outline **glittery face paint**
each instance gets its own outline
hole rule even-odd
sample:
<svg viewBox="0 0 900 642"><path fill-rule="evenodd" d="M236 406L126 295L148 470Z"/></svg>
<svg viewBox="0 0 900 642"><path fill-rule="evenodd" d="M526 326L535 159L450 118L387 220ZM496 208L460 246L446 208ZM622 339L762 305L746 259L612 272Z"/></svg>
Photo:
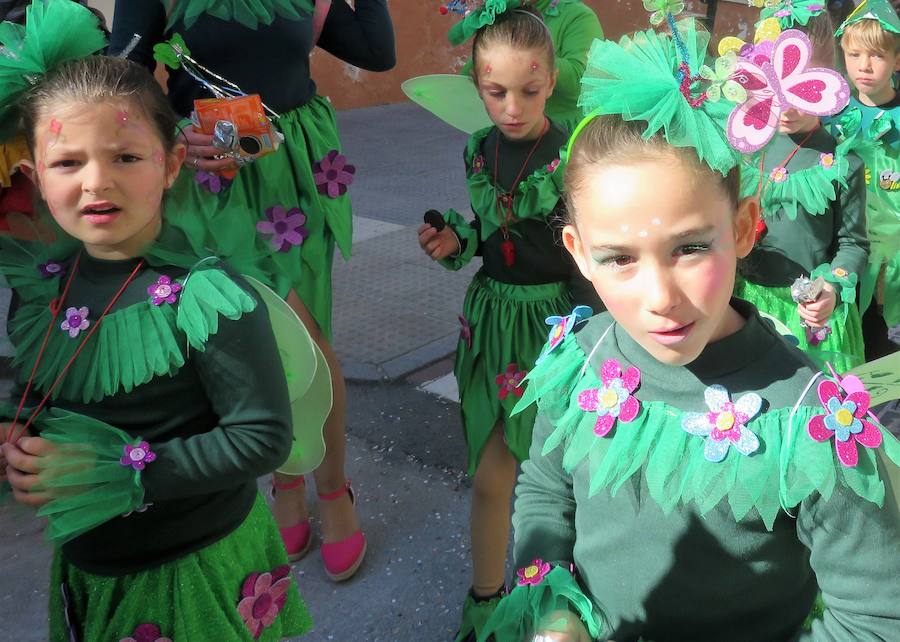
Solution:
<svg viewBox="0 0 900 642"><path fill-rule="evenodd" d="M532 61L531 64L531 69L532 73L537 72L540 68L540 64L536 61Z"/></svg>
<svg viewBox="0 0 900 642"><path fill-rule="evenodd" d="M126 110L120 110L117 116L119 121L122 125L126 125L128 122L129 118L128 114Z"/></svg>
<svg viewBox="0 0 900 642"><path fill-rule="evenodd" d="M59 136L62 130L62 124L55 118L51 118L49 124L49 129L52 135Z"/></svg>
<svg viewBox="0 0 900 642"><path fill-rule="evenodd" d="M484 71L485 74L489 75L492 73L493 69L491 65L489 64L485 66Z"/></svg>

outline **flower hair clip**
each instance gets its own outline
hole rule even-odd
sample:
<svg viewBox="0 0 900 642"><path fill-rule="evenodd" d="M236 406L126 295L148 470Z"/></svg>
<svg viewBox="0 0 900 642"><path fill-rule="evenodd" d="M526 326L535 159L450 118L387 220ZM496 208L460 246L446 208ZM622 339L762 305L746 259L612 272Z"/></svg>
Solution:
<svg viewBox="0 0 900 642"><path fill-rule="evenodd" d="M788 29L798 25L806 26L811 18L825 11L827 2L823 0L749 0L749 5L761 8L760 16L762 21L771 18L777 19L782 29Z"/></svg>

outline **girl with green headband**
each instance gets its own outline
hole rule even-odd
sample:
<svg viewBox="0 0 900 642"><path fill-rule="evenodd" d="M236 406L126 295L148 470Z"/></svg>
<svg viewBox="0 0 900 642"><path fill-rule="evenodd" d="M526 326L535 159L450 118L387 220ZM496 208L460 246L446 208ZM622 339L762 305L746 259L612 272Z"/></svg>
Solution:
<svg viewBox="0 0 900 642"><path fill-rule="evenodd" d="M584 321L574 315L561 321L541 360L529 374L517 411L537 409L532 447L517 486L514 518L516 586L494 611L478 638L481 642L586 642L590 640L714 641L892 639L900 626L900 560L895 553L900 530L898 499L900 444L867 410L873 398L858 378L822 373L781 337L751 303L732 297L737 262L753 248L759 212L755 197L740 197L740 159L724 134L730 106L710 99L726 82L703 67L708 36L693 23L670 20L672 37L647 30L614 43L596 42L591 52L580 104L591 112L572 138L565 176L567 212L562 241L609 310Z"/></svg>

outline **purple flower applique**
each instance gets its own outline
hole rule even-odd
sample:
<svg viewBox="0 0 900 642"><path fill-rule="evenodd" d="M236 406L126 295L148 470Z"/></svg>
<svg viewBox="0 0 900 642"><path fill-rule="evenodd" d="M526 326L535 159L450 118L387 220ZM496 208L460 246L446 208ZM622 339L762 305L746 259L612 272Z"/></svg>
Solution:
<svg viewBox="0 0 900 642"><path fill-rule="evenodd" d="M460 339L466 343L467 348L471 349L472 345L472 330L470 325L468 321L464 316L460 315L458 319L461 325L460 335Z"/></svg>
<svg viewBox="0 0 900 642"><path fill-rule="evenodd" d="M816 347L826 340L832 331L831 327L829 325L825 325L819 328L812 328L808 326L804 326L805 335L808 343L811 347Z"/></svg>
<svg viewBox="0 0 900 642"><path fill-rule="evenodd" d="M130 466L137 471L142 471L146 464L153 462L156 458L156 454L151 451L149 443L145 441L141 441L136 447L129 444L124 445L124 455L119 459L122 466Z"/></svg>
<svg viewBox="0 0 900 642"><path fill-rule="evenodd" d="M601 366L601 379L602 387L587 389L581 392L577 398L580 409L590 412L596 412L598 416L594 429L595 434L600 437L607 435L614 426L617 420L626 423L633 421L638 415L641 403L631 394L640 386L640 370L633 365L623 372L617 359L608 359Z"/></svg>
<svg viewBox="0 0 900 642"><path fill-rule="evenodd" d="M759 447L760 443L757 437L746 425L761 411L762 399L757 393L748 393L739 398L736 402L732 403L727 389L723 386L716 384L706 388L704 395L706 404L710 410L706 413L686 412L682 422L682 428L689 433L707 437L704 455L707 460L713 462L720 462L724 460L731 445L743 455L752 455Z"/></svg>
<svg viewBox="0 0 900 642"><path fill-rule="evenodd" d="M517 570L517 583L519 586L532 585L538 585L551 570L551 565L538 557L529 565Z"/></svg>
<svg viewBox="0 0 900 642"><path fill-rule="evenodd" d="M545 323L551 326L552 328L548 336L548 340L546 348L543 354L538 360L539 361L545 356L559 346L578 322L588 318L594 313L589 306L580 305L575 307L569 315L563 316L553 316L545 318Z"/></svg>
<svg viewBox="0 0 900 642"><path fill-rule="evenodd" d="M40 273L42 278L51 278L61 276L65 272L67 267L64 263L52 261L47 262L38 265L38 270Z"/></svg>
<svg viewBox="0 0 900 642"><path fill-rule="evenodd" d="M560 163L560 159L556 158L558 159L555 159L550 163L545 168L548 173L553 173L558 167Z"/></svg>
<svg viewBox="0 0 900 642"><path fill-rule="evenodd" d="M267 220L258 222L256 228L259 233L271 235L270 244L272 249L278 252L286 252L295 246L300 246L309 235L304 226L307 218L300 208L287 209L280 204L266 209L265 214Z"/></svg>
<svg viewBox="0 0 900 642"><path fill-rule="evenodd" d="M867 420L871 397L858 380L858 387L854 388L842 400L840 388L836 382L829 378L820 383L817 389L819 399L827 414L812 416L807 425L808 435L817 442L824 442L834 438L835 450L842 465L846 467L855 467L858 463L857 443L869 449L877 448L882 444L883 438L877 426ZM847 383L854 378L848 376L842 382L846 389L852 387Z"/></svg>
<svg viewBox="0 0 900 642"><path fill-rule="evenodd" d="M826 169L830 169L834 165L835 161L835 157L833 153L821 153L820 156L819 162L822 167Z"/></svg>
<svg viewBox="0 0 900 642"><path fill-rule="evenodd" d="M210 193L217 194L227 189L232 184L233 180L218 174L207 172L199 169L195 174L194 179L197 184L202 187Z"/></svg>
<svg viewBox="0 0 900 642"><path fill-rule="evenodd" d="M88 328L90 324L88 317L89 312L88 307L84 306L79 308L71 307L66 310L66 319L61 323L60 328L68 333L71 338L77 337L80 332Z"/></svg>
<svg viewBox="0 0 900 642"><path fill-rule="evenodd" d="M473 158L471 166L471 170L472 174L477 174L481 173L484 169L485 165L485 159L482 155L478 154Z"/></svg>
<svg viewBox="0 0 900 642"><path fill-rule="evenodd" d="M152 623L144 623L137 626L129 637L123 638L118 642L173 642L169 637L164 637L159 626Z"/></svg>
<svg viewBox="0 0 900 642"><path fill-rule="evenodd" d="M355 166L347 163L347 158L336 150L331 150L319 161L314 164L314 179L318 192L331 198L335 198L346 193L349 185L353 182L356 169Z"/></svg>
<svg viewBox="0 0 900 642"><path fill-rule="evenodd" d="M259 638L264 628L271 626L286 603L288 590L291 584L290 568L287 564L278 567L271 572L253 573L247 577L242 586L241 593L241 599L237 606L237 610L252 636L254 640Z"/></svg>
<svg viewBox="0 0 900 642"><path fill-rule="evenodd" d="M173 281L169 276L161 275L156 283L147 288L147 292L152 298L151 303L157 307L165 303L173 304L177 302L178 294L182 289L182 285Z"/></svg>
<svg viewBox="0 0 900 642"><path fill-rule="evenodd" d="M781 183L785 182L788 178L789 172L786 167L781 166L774 168L770 174L770 180L775 183Z"/></svg>

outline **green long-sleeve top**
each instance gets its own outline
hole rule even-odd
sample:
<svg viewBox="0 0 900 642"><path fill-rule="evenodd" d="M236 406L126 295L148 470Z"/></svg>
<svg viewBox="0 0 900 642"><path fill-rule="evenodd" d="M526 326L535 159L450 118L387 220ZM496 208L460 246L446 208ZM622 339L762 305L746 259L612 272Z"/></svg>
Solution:
<svg viewBox="0 0 900 642"><path fill-rule="evenodd" d="M175 266L155 256L138 273L73 364L44 413L62 410L84 415L147 441L157 458L139 474L147 509L116 517L65 543L62 550L67 560L87 572L118 576L157 566L215 542L241 524L255 501L257 477L272 471L288 457L292 436L287 386L268 316L251 286L217 262L191 257ZM48 302L60 292L68 274L46 269L48 262L72 268L75 254L41 248L24 249L17 242L4 240L0 254L0 269L14 288L15 306L8 322L20 387L30 374L50 319ZM82 253L61 314L51 331L48 348L35 377L35 391L30 406L45 393L88 329L73 337L58 326L68 318L65 309L86 307L92 325L137 264L137 260L104 261ZM184 286L175 301L154 305L148 291L163 275Z"/></svg>
<svg viewBox="0 0 900 642"><path fill-rule="evenodd" d="M765 152L762 170L762 214L767 230L748 257L741 264L740 271L750 282L771 287L789 286L798 276L807 275L822 264L830 264L832 268L841 268L852 274L861 274L867 263L869 246L865 215L866 189L862 163L856 156L839 153L834 138L822 128L818 128L798 150L807 134L792 136L777 134ZM743 196L755 196L758 189L760 172L755 164L744 167ZM775 171L783 165L788 173Z"/></svg>
<svg viewBox="0 0 900 642"><path fill-rule="evenodd" d="M882 429L884 445L877 451L859 445L859 464L849 469L836 461L834 441L816 442L805 427L813 415L828 413L817 400L813 367L760 319L752 305L734 299L732 304L747 321L740 331L708 346L694 362L682 368L658 363L604 313L591 319L531 372L523 403L536 398L539 408L529 460L523 463L515 505L515 560L520 568L537 558L574 565L580 587L604 622L602 639L672 641L895 640L900 632L900 518L887 478L885 452L899 462L898 442ZM737 409L754 406L743 397L754 392L762 398L761 411L744 420L717 424L751 431L758 437L759 449L746 456L732 445L720 463L705 458L711 439L683 428L688 413L698 413L699 425L719 421L711 403L713 384L723 385ZM617 360L619 382L627 382L608 404L604 386L616 386L600 373L609 359ZM809 630L801 630L820 589L826 609ZM620 418L603 437L596 421L605 407ZM628 394L639 402L639 412L628 415L622 403ZM639 369L639 385L628 384L630 367ZM588 354L592 355L584 375L580 374ZM589 388L600 389L592 399Z"/></svg>
<svg viewBox="0 0 900 642"><path fill-rule="evenodd" d="M598 18L594 11L579 0L540 0L535 5L536 10L540 11L551 34L555 49L556 67L559 73L553 94L547 102L545 110L549 117L570 127L581 119L582 114L576 103L581 89L581 78L584 73L589 50L594 39L603 39L603 31ZM471 73L471 59L463 68L460 73L467 75Z"/></svg>

